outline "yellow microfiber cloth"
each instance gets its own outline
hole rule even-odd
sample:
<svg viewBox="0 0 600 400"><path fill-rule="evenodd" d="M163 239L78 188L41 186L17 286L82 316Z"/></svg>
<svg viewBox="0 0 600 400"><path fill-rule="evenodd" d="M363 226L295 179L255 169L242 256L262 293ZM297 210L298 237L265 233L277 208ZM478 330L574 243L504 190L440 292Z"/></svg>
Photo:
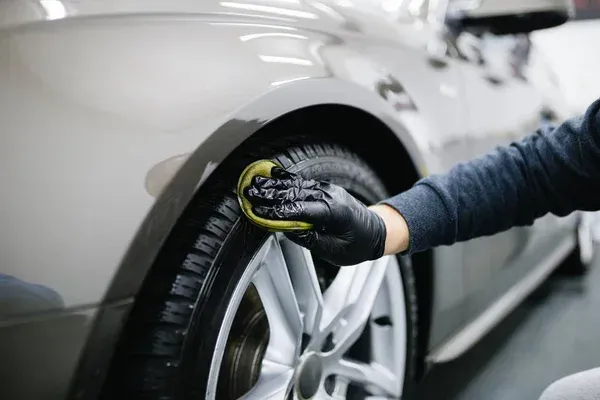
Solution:
<svg viewBox="0 0 600 400"><path fill-rule="evenodd" d="M300 221L291 221L271 220L260 217L253 213L251 204L244 195L244 190L252 184L252 179L256 176L271 177L271 171L273 167L278 167L283 168L282 166L270 160L258 160L247 166L240 175L237 186L237 196L242 210L245 215L253 224L273 232L288 232L309 230L313 228L312 224Z"/></svg>

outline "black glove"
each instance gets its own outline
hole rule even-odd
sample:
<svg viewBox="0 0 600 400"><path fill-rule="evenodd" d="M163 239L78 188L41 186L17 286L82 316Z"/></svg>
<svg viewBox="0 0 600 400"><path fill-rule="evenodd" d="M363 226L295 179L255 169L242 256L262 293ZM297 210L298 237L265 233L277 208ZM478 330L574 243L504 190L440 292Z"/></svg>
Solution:
<svg viewBox="0 0 600 400"><path fill-rule="evenodd" d="M292 220L308 222L314 225L314 230L285 234L290 240L310 250L317 256L330 263L338 266L353 265L368 260L374 260L383 256L385 247L386 231L383 219L376 213L370 210L341 187L325 182L305 179L298 175L286 171L275 166L272 171L272 178L258 176L254 178L251 186L246 189L245 195L252 205L254 213L261 217L273 220Z"/></svg>

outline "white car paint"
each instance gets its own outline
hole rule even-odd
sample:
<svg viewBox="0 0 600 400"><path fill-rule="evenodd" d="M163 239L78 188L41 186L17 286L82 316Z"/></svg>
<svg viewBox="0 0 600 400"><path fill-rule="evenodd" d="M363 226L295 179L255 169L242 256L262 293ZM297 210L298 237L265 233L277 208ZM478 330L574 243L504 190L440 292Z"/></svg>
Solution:
<svg viewBox="0 0 600 400"><path fill-rule="evenodd" d="M558 27L535 32L531 36L537 54L534 61L538 65L532 66L535 80L535 73L544 68L550 69L557 79L554 95L561 97L553 101L559 102L566 108L569 115L578 114L584 111L590 103L600 97L600 51L598 51L598 39L600 35L600 20L573 21ZM544 87L546 92L554 89Z"/></svg>

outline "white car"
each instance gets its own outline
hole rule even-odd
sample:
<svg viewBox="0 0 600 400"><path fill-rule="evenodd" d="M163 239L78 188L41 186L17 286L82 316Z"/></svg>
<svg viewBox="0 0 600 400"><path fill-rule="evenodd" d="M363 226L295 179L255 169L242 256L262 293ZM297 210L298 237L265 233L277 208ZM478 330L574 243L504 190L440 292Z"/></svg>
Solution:
<svg viewBox="0 0 600 400"><path fill-rule="evenodd" d="M413 386L431 364L451 360L470 348L566 259L571 268L583 273L589 261L581 257L578 213L560 219L549 214L529 226L407 257L389 257L351 267L335 268L284 237L251 226L241 214L234 187L245 165L267 157L304 176L338 183L369 205L408 188L424 175L447 171L452 165L523 137L539 125L545 100L533 85L512 74L510 58L480 59L461 50L451 35L483 32L493 36L514 27L523 34L568 20L571 3L565 0L491 0L459 16L457 3L434 0L0 0L0 296L0 400L106 399L110 400L351 399L366 393L375 397L411 399Z"/></svg>

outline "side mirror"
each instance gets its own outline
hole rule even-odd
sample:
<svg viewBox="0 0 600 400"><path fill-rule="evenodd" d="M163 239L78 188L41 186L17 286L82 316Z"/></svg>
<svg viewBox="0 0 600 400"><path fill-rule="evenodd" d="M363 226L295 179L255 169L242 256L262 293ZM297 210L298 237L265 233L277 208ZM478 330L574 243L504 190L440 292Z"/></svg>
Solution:
<svg viewBox="0 0 600 400"><path fill-rule="evenodd" d="M464 29L477 32L486 31L499 35L507 34L528 33L536 30L554 27L564 23L574 16L574 6L571 0L450 0L448 5L447 20L448 24L459 29Z"/></svg>

